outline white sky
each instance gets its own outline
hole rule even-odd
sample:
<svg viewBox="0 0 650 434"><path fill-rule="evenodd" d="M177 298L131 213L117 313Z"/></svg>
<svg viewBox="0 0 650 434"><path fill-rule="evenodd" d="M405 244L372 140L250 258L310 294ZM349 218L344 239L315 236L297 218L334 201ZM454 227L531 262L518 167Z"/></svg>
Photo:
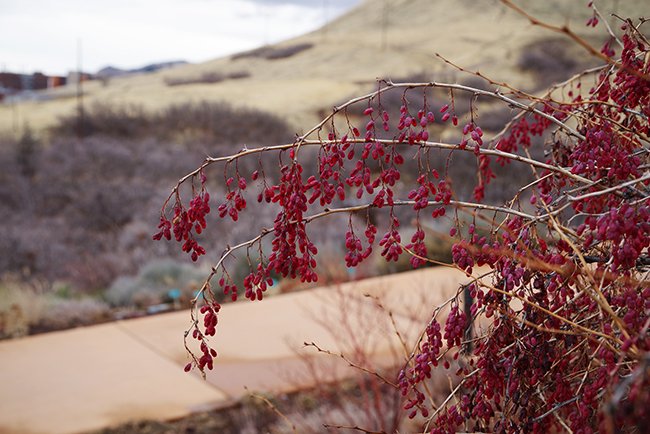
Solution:
<svg viewBox="0 0 650 434"><path fill-rule="evenodd" d="M25 73L40 71L50 75L64 74L77 68L77 40L81 40L84 71L94 72L107 65L128 69L156 62L172 60L203 61L296 36L317 29L361 0L59 0L0 0L0 70Z"/></svg>

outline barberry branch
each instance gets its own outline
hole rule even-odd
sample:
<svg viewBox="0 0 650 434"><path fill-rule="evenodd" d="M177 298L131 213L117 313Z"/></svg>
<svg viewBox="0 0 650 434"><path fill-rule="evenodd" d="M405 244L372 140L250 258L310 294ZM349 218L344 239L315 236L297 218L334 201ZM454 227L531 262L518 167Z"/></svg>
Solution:
<svg viewBox="0 0 650 434"><path fill-rule="evenodd" d="M247 240L236 239L222 253L193 302L190 325L184 340L192 361L185 368L211 369L217 352L209 347L220 307L217 290L236 298L241 286L249 300L259 300L277 277L317 281L317 240L310 231L315 222L348 214L347 223L331 230L341 230L341 247L347 267L355 267L376 253L391 262L407 254L413 267L444 262L432 257L424 227L449 230L452 262L446 265L473 275L478 266L488 269L435 309L410 349L398 332L405 359L397 380L372 377L399 387L409 417L422 416L433 434L457 432L460 427L503 432L594 432L607 429L630 432L644 421L650 378L635 373L649 352L650 258L650 124L650 45L631 20L623 20L621 33L609 26L605 34L618 39L619 56L608 43L599 51L566 26L554 26L531 16L509 0L501 1L535 25L565 35L604 63L577 74L539 95L531 95L476 71L469 73L489 81L497 90L485 90L453 83L377 81L378 89L334 107L329 115L290 143L242 150L229 155L209 157L195 170L180 178L163 205L157 239L175 239L195 261L206 252L200 244L210 208L206 173L218 167L223 168L223 187L217 206L219 218L235 221L254 206L270 206L277 214L272 224L260 223L261 232ZM513 108L512 117L500 131L488 138L481 128L479 96ZM458 360L459 383L439 406L429 380L436 369L450 369L452 357ZM505 176L514 189L496 201L485 201L492 179ZM250 272L242 281L228 271L229 259L243 250ZM472 198L461 196L457 187L476 172ZM457 144L433 140L429 135L452 131L459 137ZM447 90L449 98L434 109L430 89ZM461 115L455 111L460 93L469 97L469 111ZM466 330L475 324L481 331L468 352ZM610 416L607 412L607 398L616 395L615 407L626 410ZM244 162L255 157L258 169L248 175ZM468 169L454 167L468 156L477 163ZM527 168L525 178L509 175L510 163L514 169ZM604 18L595 7L589 25L594 26ZM342 327L354 336L354 326L343 319ZM256 185L260 189L256 204L249 200ZM200 353L191 353L190 339L200 345ZM622 389L617 386L632 375L635 380ZM445 62L465 74L465 69L444 58ZM467 293L465 307L461 308L461 290Z"/></svg>

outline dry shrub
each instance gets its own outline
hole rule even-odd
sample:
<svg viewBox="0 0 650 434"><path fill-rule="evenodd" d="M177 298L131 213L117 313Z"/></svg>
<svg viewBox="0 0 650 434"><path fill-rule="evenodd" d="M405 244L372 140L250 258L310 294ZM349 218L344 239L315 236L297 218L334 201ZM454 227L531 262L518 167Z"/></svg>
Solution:
<svg viewBox="0 0 650 434"><path fill-rule="evenodd" d="M382 93L377 102L389 115L391 119L399 118L400 108L405 102L409 104L415 101L423 101L426 97L427 109L433 112L438 120L441 116L440 111L442 107L448 104L453 106L453 111L459 118L469 113L470 107L471 95L466 93L446 90L430 87L432 88L406 89L397 89ZM447 73L433 75L420 72L400 77L388 77L387 80L396 83L417 83L443 80L449 78ZM367 106L363 104L356 104L345 108L346 114L352 118L364 117L363 112ZM473 77L465 80L462 84L480 89L490 88L487 82L477 77ZM391 130L386 135L381 131L377 132L382 136L392 137L395 131ZM433 124L433 128L442 127L442 123ZM344 104L349 98L340 101L338 105ZM322 111L323 116L328 115L327 111ZM376 90L376 88L369 88L368 92Z"/></svg>
<svg viewBox="0 0 650 434"><path fill-rule="evenodd" d="M142 106L133 104L117 106L103 103L95 103L81 117L76 113L59 117L58 123L52 129L52 135L56 137L61 136L90 136L100 134L123 138L135 137L150 129L153 125L153 121L145 112Z"/></svg>
<svg viewBox="0 0 650 434"><path fill-rule="evenodd" d="M36 322L30 325L30 333L36 333L67 329L75 327L91 325L111 320L112 315L108 306L100 300L88 298L67 300L54 298L49 298L46 308Z"/></svg>
<svg viewBox="0 0 650 434"><path fill-rule="evenodd" d="M212 84L222 82L228 80L233 80L247 78L251 76L250 72L242 70L226 74L218 72L206 72L197 77L169 77L164 79L166 86L173 86L197 84Z"/></svg>
<svg viewBox="0 0 650 434"><path fill-rule="evenodd" d="M540 39L528 44L522 48L517 62L517 66L524 71L531 72L535 78L535 84L534 89L543 89L553 84L564 80L576 73L583 70L593 64L593 61L580 54L580 48L567 39L555 38L547 38L545 39Z"/></svg>
<svg viewBox="0 0 650 434"><path fill-rule="evenodd" d="M267 140L278 142L290 140L292 135L286 123L272 115L250 109L237 109L218 103L204 102L172 106L158 113L150 114L135 106L118 107L99 105L88 111L84 118L94 133L82 140L74 139L76 119L72 117L62 119L51 143L44 145L35 142L28 129L18 143L6 139L0 148L0 256L0 273L18 273L25 278L43 277L49 280L66 279L79 289L94 290L108 287L117 275L136 273L138 264L144 264L156 257L180 257L172 248L151 244L151 225L156 218L158 201L177 176L190 170L196 160L221 151L213 146L230 149L245 143L251 145ZM218 235L206 234L205 238L211 245L230 235L237 236L237 231L227 228ZM175 139L180 136L184 139L181 145ZM276 172L271 165L268 174Z"/></svg>
<svg viewBox="0 0 650 434"><path fill-rule="evenodd" d="M292 131L286 122L273 114L254 109L244 108L236 108L224 103L204 101L196 103L184 103L172 105L155 115L157 128L152 131L157 136L163 138L178 138L182 133L219 144L242 145L258 144L267 141L274 143L281 143L292 140Z"/></svg>
<svg viewBox="0 0 650 434"><path fill-rule="evenodd" d="M122 273L132 271L134 268L135 264L129 264L127 259L120 255L116 255L111 252L100 252L94 255L81 255L65 264L65 271L67 275L67 281L76 288L82 288L91 291L100 291L107 287L114 280L116 276Z"/></svg>
<svg viewBox="0 0 650 434"><path fill-rule="evenodd" d="M151 261L141 268L136 277L119 277L111 285L104 295L107 301L113 306L134 306L144 307L166 301L170 290L175 289L181 290L181 298L187 303L197 286L202 280L204 272L195 266L168 259Z"/></svg>
<svg viewBox="0 0 650 434"><path fill-rule="evenodd" d="M25 285L21 285L15 282L4 281L0 287L0 339L15 338L21 337L29 334L30 328L30 324L37 320L45 309L45 302Z"/></svg>
<svg viewBox="0 0 650 434"><path fill-rule="evenodd" d="M209 141L225 144L259 142L263 140L280 141L290 140L292 136L287 123L275 115L254 109L234 108L228 104L220 102L203 101L194 103L183 103L171 105L155 113L147 113L140 105L121 105L95 104L80 119L77 113L60 117L58 123L52 130L54 137L87 136L101 135L109 137L139 139L147 137L155 137L159 140L176 140L181 138L185 141Z"/></svg>
<svg viewBox="0 0 650 434"><path fill-rule="evenodd" d="M280 434L301 433L307 434L326 433L351 433L355 431L334 427L338 424L345 425L351 420L363 421L365 417L364 410L358 404L354 404L361 392L355 383L347 381L341 383L326 385L319 389L307 390L289 394L282 394L274 397L257 395L247 397L230 407L192 414L179 420L165 422L152 420L133 421L118 426L97 431L92 434L121 434L126 432L141 434L160 434L183 433L208 434L216 433L227 434L251 434L274 433ZM377 397L382 400L387 398L383 395Z"/></svg>
<svg viewBox="0 0 650 434"><path fill-rule="evenodd" d="M78 288L93 289L103 288L118 275L125 272L134 272L134 265L157 254L165 254L169 249L160 249L150 245L150 226L155 214L155 197L162 187L156 184L187 170L200 153L187 151L168 144L151 141L132 143L106 138L94 138L82 141L70 140L56 141L38 151L34 158L34 176L25 177L17 165L10 145L0 148L0 216L3 222L0 228L0 275L9 272L18 273L25 278L43 277L49 280L63 279L74 280ZM149 174L154 174L158 181L148 180Z"/></svg>
<svg viewBox="0 0 650 434"><path fill-rule="evenodd" d="M501 131L513 117L513 110L508 107L499 106L498 108L494 108L491 110L485 110L481 112L477 122L484 131L497 132Z"/></svg>
<svg viewBox="0 0 650 434"><path fill-rule="evenodd" d="M6 280L0 286L0 339L21 337L30 334L64 329L103 322L111 319L111 314L108 306L100 300L88 298L70 299L61 298L53 294L43 295L31 287L13 280Z"/></svg>
<svg viewBox="0 0 650 434"><path fill-rule="evenodd" d="M313 47L313 43L300 43L287 46L276 47L268 46L261 47L256 49L236 54L231 56L231 60L235 60L251 58L259 58L269 60L274 60L288 58Z"/></svg>

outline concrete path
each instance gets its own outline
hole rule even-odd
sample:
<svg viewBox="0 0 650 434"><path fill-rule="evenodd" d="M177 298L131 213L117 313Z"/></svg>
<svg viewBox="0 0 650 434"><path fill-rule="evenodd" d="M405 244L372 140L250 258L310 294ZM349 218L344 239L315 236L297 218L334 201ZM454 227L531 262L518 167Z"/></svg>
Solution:
<svg viewBox="0 0 650 434"><path fill-rule="evenodd" d="M195 377L186 375L176 364L125 333L117 323L109 324L41 335L0 343L0 433L66 433L97 429L130 419L155 418L178 418L200 409L216 405L227 397L224 393Z"/></svg>
<svg viewBox="0 0 650 434"><path fill-rule="evenodd" d="M0 433L78 433L145 418L167 420L183 417L192 412L218 407L241 397L250 391L276 392L293 390L355 372L342 359L321 354L303 344L313 342L321 348L345 354L353 362L363 364L388 364L403 360L405 350L401 342L405 342L409 352L417 338L422 322L429 318L432 308L451 297L468 278L453 269L431 268L290 294L270 297L260 302L243 301L222 307L218 331L213 342L220 355L205 382L197 375L184 373L181 368L189 361L182 344L182 336L189 323L189 313L185 311L0 342Z"/></svg>

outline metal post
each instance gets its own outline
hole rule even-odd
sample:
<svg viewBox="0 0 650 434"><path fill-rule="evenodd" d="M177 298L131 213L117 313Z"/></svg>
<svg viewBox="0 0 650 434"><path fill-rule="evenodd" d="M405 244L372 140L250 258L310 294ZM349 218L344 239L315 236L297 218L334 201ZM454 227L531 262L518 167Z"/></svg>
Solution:
<svg viewBox="0 0 650 434"><path fill-rule="evenodd" d="M472 342L473 336L472 325L473 327L473 321L471 309L473 303L473 299L470 294L469 285L465 285L463 288L463 299L464 312L466 316L467 322L464 338L466 342L464 346L463 352L467 355L471 354L473 350L473 346Z"/></svg>

